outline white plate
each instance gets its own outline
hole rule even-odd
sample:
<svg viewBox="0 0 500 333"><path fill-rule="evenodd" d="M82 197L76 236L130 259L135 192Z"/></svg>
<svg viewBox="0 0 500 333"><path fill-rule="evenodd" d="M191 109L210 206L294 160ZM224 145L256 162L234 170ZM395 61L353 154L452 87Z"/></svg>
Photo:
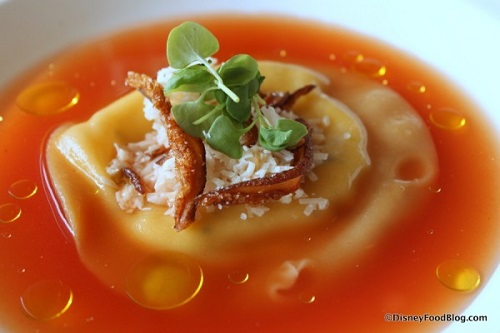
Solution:
<svg viewBox="0 0 500 333"><path fill-rule="evenodd" d="M500 101L498 95L500 72L500 49L497 39L500 34L500 3L496 0L428 0L412 1L390 0L379 1L365 0L286 0L280 1L258 0L249 1L217 0L208 1L190 0L177 1L173 0L89 0L85 1L69 0L0 0L0 88L28 66L64 47L123 27L161 18L222 11L277 12L334 23L376 37L412 54L433 66L456 83L465 91L485 110L492 123L500 130ZM488 315L488 321L480 323L453 323L445 332L498 332L500 328L500 318L497 307L500 296L500 273L498 270L470 307L464 311L463 315Z"/></svg>

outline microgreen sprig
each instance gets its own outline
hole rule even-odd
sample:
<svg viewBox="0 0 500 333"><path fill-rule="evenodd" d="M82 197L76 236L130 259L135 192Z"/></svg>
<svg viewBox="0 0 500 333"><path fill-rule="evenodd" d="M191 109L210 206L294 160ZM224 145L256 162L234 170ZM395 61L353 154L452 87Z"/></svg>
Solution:
<svg viewBox="0 0 500 333"><path fill-rule="evenodd" d="M212 33L202 26L193 22L186 22L173 29L169 35L167 42L167 56L170 66L177 69L184 68L197 63L203 64L206 70L215 77L218 88L224 91L234 102L238 102L239 98L224 84L222 79L217 72L206 59L216 53L219 49L219 44L217 39Z"/></svg>
<svg viewBox="0 0 500 333"><path fill-rule="evenodd" d="M296 145L307 132L307 128L301 123L288 119L279 119L272 124L259 109L264 103L258 93L264 77L260 74L256 60L249 55L241 54L233 56L216 69L210 59L219 49L219 43L216 37L204 27L194 22L185 22L170 31L167 42L167 58L170 66L177 70L163 88L166 96L174 92L194 92L200 94L196 100L177 104L172 109L174 118L181 128L190 135L203 139L214 149L222 152L232 158L238 158L242 156L241 136L258 123L260 145L271 151L278 151ZM254 120L248 124L252 116L252 109Z"/></svg>

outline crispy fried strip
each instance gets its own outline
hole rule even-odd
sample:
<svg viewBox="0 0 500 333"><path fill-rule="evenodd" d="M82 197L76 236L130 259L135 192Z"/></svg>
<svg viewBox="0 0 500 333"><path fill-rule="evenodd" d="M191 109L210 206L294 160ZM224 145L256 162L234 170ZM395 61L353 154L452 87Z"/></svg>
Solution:
<svg viewBox="0 0 500 333"><path fill-rule="evenodd" d="M167 155L170 150L170 147L161 147L151 152L150 157L151 155L151 159L154 159L158 157L163 155Z"/></svg>
<svg viewBox="0 0 500 333"><path fill-rule="evenodd" d="M302 96L307 94L315 88L315 85L309 84L311 85L306 85L298 89L291 93L287 92L279 94L271 94L265 97L265 99L268 105L279 108L283 110L288 110L294 105L298 98Z"/></svg>
<svg viewBox="0 0 500 333"><path fill-rule="evenodd" d="M141 180L139 176L132 168L125 167L121 169L121 172L122 176L129 180L137 192L142 195L146 193L146 188Z"/></svg>
<svg viewBox="0 0 500 333"><path fill-rule="evenodd" d="M198 195L196 199L197 206L230 205L247 203L254 205L262 203L269 200L276 200L286 195L295 191L299 188L303 177L311 168L313 160L311 138L311 130L305 121L299 120L308 127L308 134L304 137L303 144L294 150L294 157L293 168L282 172L276 173L268 177L260 178L242 182Z"/></svg>
<svg viewBox="0 0 500 333"><path fill-rule="evenodd" d="M150 154L151 159L153 160L155 159L156 161L154 162L158 165L162 165L168 157L168 154L170 150L170 147L162 147L157 149Z"/></svg>
<svg viewBox="0 0 500 333"><path fill-rule="evenodd" d="M139 90L147 98L152 102L155 108L159 110L166 128L172 154L175 157L176 177L180 184L180 188L175 200L175 222L174 229L179 230L184 229L194 221L196 210L195 198L203 192L206 180L205 149L201 140L190 136L181 129L173 118L171 111L171 103L165 96L163 92L163 87L155 80L143 74L128 72L127 84Z"/></svg>
<svg viewBox="0 0 500 333"><path fill-rule="evenodd" d="M235 184L213 191L203 193L206 180L205 151L203 143L200 139L191 137L180 128L172 116L170 101L163 95L163 87L155 80L143 74L129 72L127 83L138 90L149 99L160 112L167 130L171 151L174 157L177 171L176 177L181 186L175 201L175 229L182 230L189 226L194 220L197 206L227 205L242 204L246 203L255 205L270 200L276 200L298 189L304 176L312 166L311 129L305 121L299 120L308 127L308 133L294 150L294 157L293 168L267 177L255 179ZM273 95L266 97L272 101L272 105L283 109L291 107L299 97L314 89L313 84L299 89L291 94L287 93L281 96ZM130 179L134 184L133 172Z"/></svg>

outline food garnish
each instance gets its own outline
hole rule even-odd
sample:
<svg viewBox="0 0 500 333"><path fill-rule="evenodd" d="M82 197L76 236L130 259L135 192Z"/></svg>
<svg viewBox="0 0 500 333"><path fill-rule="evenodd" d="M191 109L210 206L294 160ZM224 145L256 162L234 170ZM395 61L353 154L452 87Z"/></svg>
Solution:
<svg viewBox="0 0 500 333"><path fill-rule="evenodd" d="M176 70L164 89L166 96L174 92L194 92L199 94L198 99L174 105L172 109L173 116L181 128L192 136L203 139L208 145L232 158L241 158L242 152L241 137L258 125L258 141L261 146L271 151L277 151L295 146L308 133L305 124L289 119L279 119L274 122L264 115L260 108L266 104L259 95L260 86L264 78L260 73L255 59L245 54L235 55L217 68L209 57L213 56L219 49L219 42L212 33L202 26L194 22L186 22L171 30L167 42L167 56L170 66Z"/></svg>
<svg viewBox="0 0 500 333"><path fill-rule="evenodd" d="M203 191L205 184L206 176L205 161L205 149L203 144L200 139L191 136L181 129L173 118L171 111L171 104L167 98L163 95L163 87L155 80L144 75L133 73L129 73L127 83L131 86L137 89L151 101L157 110L159 110L164 124L166 127L171 151L175 158L175 164L177 172L177 180L181 184L175 200L175 223L174 228L178 230L186 228L190 223L194 221L196 209L196 196Z"/></svg>
<svg viewBox="0 0 500 333"><path fill-rule="evenodd" d="M197 198L198 204L202 206L244 204L258 204L268 200L276 200L299 189L305 173L311 169L313 160L310 134L308 133L305 138L304 142L294 150L293 168L288 170L273 174L272 176L249 180L201 194Z"/></svg>
<svg viewBox="0 0 500 333"><path fill-rule="evenodd" d="M142 195L146 193L146 190L144 185L138 174L131 168L129 167L125 167L121 169L121 172L124 178L128 179L138 193Z"/></svg>
<svg viewBox="0 0 500 333"><path fill-rule="evenodd" d="M174 228L181 231L194 222L197 208L204 206L223 206L244 204L257 205L270 200L277 200L299 189L305 175L313 166L313 157L311 139L311 128L304 119L281 116L282 113L290 109L298 98L310 92L316 86L307 85L292 92L272 92L266 95L259 90L264 77L260 74L257 61L246 54L236 55L216 68L211 57L219 50L219 44L214 35L201 25L193 22L185 22L171 31L167 41L167 56L172 72L168 81L162 85L158 81L143 74L130 72L126 83L141 92L159 112L161 122L167 133L168 145L161 154L175 157L176 180L180 186L175 196ZM289 168L266 176L224 186L204 192L207 178L205 144L235 160L241 158L244 146L259 145L263 148L273 152L288 150L294 155ZM121 172L139 194L144 195L146 190L140 177L132 168L122 167Z"/></svg>

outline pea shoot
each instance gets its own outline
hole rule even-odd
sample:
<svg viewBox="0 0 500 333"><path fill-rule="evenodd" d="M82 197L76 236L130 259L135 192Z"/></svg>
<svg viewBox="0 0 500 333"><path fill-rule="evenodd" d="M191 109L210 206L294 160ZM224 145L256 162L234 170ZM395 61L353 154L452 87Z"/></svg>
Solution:
<svg viewBox="0 0 500 333"><path fill-rule="evenodd" d="M259 130L259 144L270 151L277 151L295 146L307 133L307 127L296 121L288 119L279 119L273 123L262 114L261 107L266 104L259 95L259 90L264 78L259 71L257 61L246 53L234 56L216 68L210 59L219 49L219 41L209 30L197 23L188 21L172 29L167 40L167 58L170 66L176 70L164 88L165 96L175 92L192 92L200 94L197 99L175 105L172 109L174 118L181 128L190 135L204 140L208 145L232 158L241 158L243 150L240 141L240 137L256 125Z"/></svg>

